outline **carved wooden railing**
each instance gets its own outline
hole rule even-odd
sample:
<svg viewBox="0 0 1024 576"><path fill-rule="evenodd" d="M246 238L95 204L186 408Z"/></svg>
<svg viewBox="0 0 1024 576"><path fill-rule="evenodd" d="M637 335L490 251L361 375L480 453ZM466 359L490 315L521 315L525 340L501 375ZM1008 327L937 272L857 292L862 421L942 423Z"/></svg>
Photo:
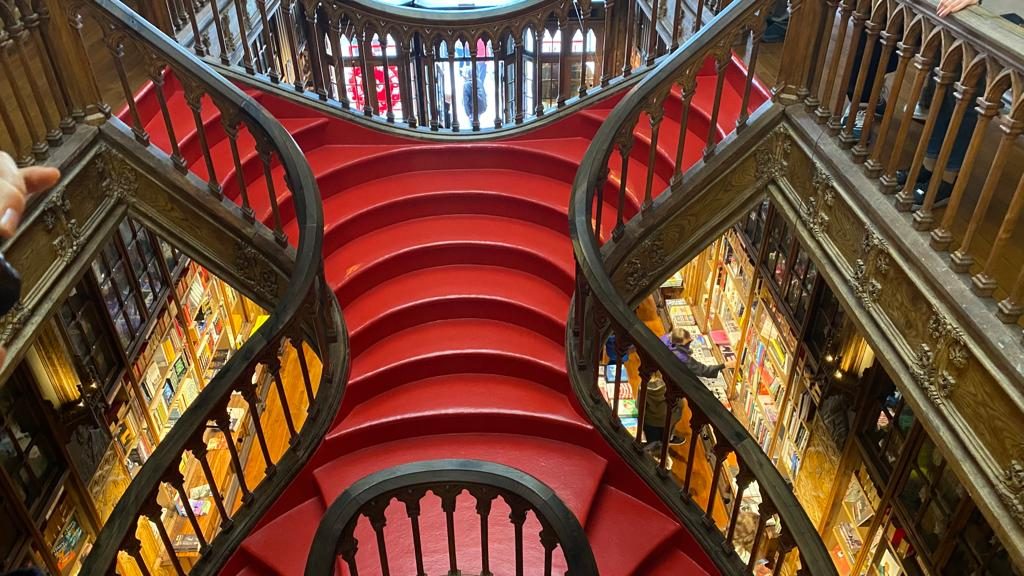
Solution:
<svg viewBox="0 0 1024 576"><path fill-rule="evenodd" d="M593 421L675 512L724 574L750 573L766 540L766 525L780 525L778 554L770 558L776 575L799 562L800 574L837 574L827 549L787 483L741 423L636 315L611 277L609 257L612 242L629 239L627 173L634 145L649 147L645 178L638 179L642 188L631 191L642 198L641 212L633 218L639 223L668 197L687 194L688 173L681 172L688 123L685 104L679 133L659 133L671 91L679 90L684 104L697 88L699 70L710 57L723 69L736 42L752 41L749 68L756 66L758 46L771 3L760 0L741 0L732 4L632 89L611 113L588 149L575 180L570 207L570 222L577 264L577 285L567 339L574 383ZM608 408L599 390L597 373L608 334L614 334L620 352L634 346L641 360L637 405L640 419L634 436L620 424L616 409L624 397L621 371L616 375ZM757 526L747 563L733 551L742 497L755 481L761 494ZM691 414L688 447L683 472L669 481L668 463L674 411L684 399ZM661 438L643 438L645 404L652 377L658 372L667 384L665 422L649 423L664 430ZM723 75L706 79L717 82L704 158L715 155L719 138L715 130L723 92ZM752 77L747 78L737 130L747 129ZM656 173L673 184L655 201L653 185ZM658 142L668 137L667 151L676 151L674 160L658 158ZM710 441L706 459L697 455L704 438ZM652 458L640 456L657 446ZM601 231L612 227L610 239Z"/></svg>
<svg viewBox="0 0 1024 576"><path fill-rule="evenodd" d="M84 562L82 574L212 573L217 570L306 461L325 434L339 404L348 370L347 336L336 299L323 278L323 214L317 183L302 153L287 132L253 100L117 0L92 0L74 3L20 0L0 4L0 147L14 150L21 165L44 161L60 163L67 143L81 135L108 140L122 158L134 157L143 172L171 188L187 189L199 206L212 206L209 218L233 218L231 229L245 229L236 272L270 311L268 317L222 367L170 429L115 506ZM181 81L196 130L187 136L174 133L181 119L173 119L162 90L156 89L156 102L136 96L144 81L160 87L169 73ZM190 490L205 483L215 507L201 520L190 506ZM101 83L117 81L126 105L116 117L101 96ZM174 516L175 501L187 519L185 545L172 539L165 516ZM210 441L226 450L226 476L214 476ZM161 118L165 133L149 135L143 117ZM282 211L294 215L296 236L289 240ZM268 198L250 198L249 189L264 180ZM228 141L231 157L212 155L211 147ZM245 416L234 423L228 404L241 408ZM190 569L184 563L178 549L198 547L188 550ZM279 166L284 171L284 189L273 173ZM128 63L142 61L142 78ZM108 192L115 202L130 202L121 196ZM221 122L207 121L213 111Z"/></svg>
<svg viewBox="0 0 1024 576"><path fill-rule="evenodd" d="M609 88L627 82L677 46L711 14L711 4L698 0L693 7L683 0L664 0L609 0L605 1L527 0L496 8L449 11L387 5L368 0L255 1L258 17L249 16L246 0L222 3L207 1L175 8L176 2L148 1L153 11L172 11L159 17L174 30L183 30L196 54L227 68L239 79L281 88L284 94L300 95L336 111L426 135L459 133L484 134L551 117L551 113L609 93ZM200 21L211 11L214 34L204 42ZM277 17L284 32L279 45L275 42L268 22ZM262 37L263 54L254 54L245 38Z"/></svg>
<svg viewBox="0 0 1024 576"><path fill-rule="evenodd" d="M997 317L1007 324L1017 323L1024 313L1024 270L1007 270L1008 249L1022 238L1018 223L1024 209L1024 163L1011 160L1020 157L1024 114L1024 29L977 7L943 18L936 15L936 3L929 0L817 0L805 3L786 40L785 56L808 50L817 57L807 67L789 76L790 89L850 154L850 159L878 182L883 192L894 195L898 210L913 211L913 228L930 232L930 246L939 253L948 252L951 269L971 276L971 289L982 298L998 297ZM924 189L927 193L915 199L918 178L924 174L924 161L938 168ZM868 111L860 127L855 114L846 114L846 102L860 103ZM940 166L959 174L944 192ZM886 74L893 74L890 88L883 90ZM940 216L936 210L948 202Z"/></svg>
<svg viewBox="0 0 1024 576"><path fill-rule="evenodd" d="M586 535L577 518L548 486L522 471L498 464L472 460L436 460L412 463L377 472L353 484L331 504L320 523L313 541L305 572L306 576L333 576L340 556L352 574L357 574L360 566L367 568L379 564L380 573L389 574L388 544L406 548L411 537L417 574L426 574L425 565L448 564L448 574L460 574L459 557L465 563L470 555L478 555L482 574L491 574L492 560L511 561L513 565L495 567L496 573L535 574L551 575L563 559L566 576L594 576L598 574L595 558ZM440 501L444 526L428 533L445 533L447 545L445 558L432 558L425 551L420 535L422 522L442 521L440 517L424 515L428 493L433 493ZM471 514L479 515L479 547L471 546L471 550L460 550L455 530L457 514L461 520L460 508L472 504ZM494 537L492 516L499 498L504 502L513 534L513 558L495 558L497 550L509 550L506 530ZM370 561L359 556L358 523L363 516L368 520L378 557ZM543 550L542 566L533 565L529 553L532 544L538 544ZM530 526L539 527L535 542L528 540ZM394 519L403 512L409 523L406 527ZM464 492L470 498L459 500ZM460 521L463 530L469 527Z"/></svg>

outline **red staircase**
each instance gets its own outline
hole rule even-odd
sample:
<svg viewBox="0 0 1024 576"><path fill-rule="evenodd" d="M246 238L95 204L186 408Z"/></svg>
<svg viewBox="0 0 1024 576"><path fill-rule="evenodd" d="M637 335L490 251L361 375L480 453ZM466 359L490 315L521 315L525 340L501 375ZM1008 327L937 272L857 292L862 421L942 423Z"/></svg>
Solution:
<svg viewBox="0 0 1024 576"><path fill-rule="evenodd" d="M712 563L651 491L614 452L577 408L565 368L565 325L575 269L566 223L570 184L590 139L617 99L613 98L524 135L487 143L425 143L374 131L262 93L253 94L293 135L316 173L324 204L326 231L324 254L327 277L342 306L351 338L352 370L346 395L331 431L316 454L229 562L224 574L292 576L302 574L312 538L325 508L353 482L385 468L420 460L462 458L490 461L520 469L550 486L578 517L590 540L603 576L716 573ZM192 115L178 83L170 77L164 86L184 156L198 177L207 178ZM690 111L685 165L699 159L706 136L715 86L714 68L709 62ZM267 188L251 136L239 139L244 180L256 217L271 220ZM662 125L654 191L666 188L677 141L681 106L676 104ZM729 69L719 120L720 135L730 131L739 113L744 72L738 64ZM479 555L465 552L479 546L476 514L460 505L459 522L474 523L459 531L460 568L467 574L479 573ZM425 510L421 522L432 575L448 571L443 536L431 540L430 526L443 526L439 510ZM231 150L212 104L202 113L216 165L231 165ZM143 94L138 102L153 142L168 152L170 142L153 94ZM628 174L627 217L639 209L646 172L638 160ZM413 574L411 552L388 544L393 574ZM380 573L372 535L359 540L368 564L362 574ZM239 199L237 174L216 174L227 198ZM611 174L604 214L614 215L619 177ZM282 196L282 215L291 239L296 236L289 202ZM407 523L396 516L388 528L398 542ZM287 191L280 168L274 171L277 192ZM753 111L767 96L760 88L749 105ZM492 566L508 566L496 560L512 552L492 553ZM633 149L635 158L646 158L650 149ZM502 528L494 527L492 541L499 541ZM606 216L606 234L615 222Z"/></svg>

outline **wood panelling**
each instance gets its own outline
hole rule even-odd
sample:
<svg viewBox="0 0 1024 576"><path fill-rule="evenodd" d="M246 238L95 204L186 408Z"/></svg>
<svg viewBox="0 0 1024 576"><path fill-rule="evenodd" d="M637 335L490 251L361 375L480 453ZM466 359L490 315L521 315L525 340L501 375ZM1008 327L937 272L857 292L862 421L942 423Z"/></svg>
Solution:
<svg viewBox="0 0 1024 576"><path fill-rule="evenodd" d="M972 323L958 316L966 306L933 289L926 275L940 283L957 282L954 273L945 267L924 269L916 255L907 253L904 237L890 232L864 208L865 196L848 183L850 174L811 157L815 145L795 135L783 185L768 187L776 203L792 206L797 226L817 247L811 253L832 285L840 285L835 294L853 296L843 298L926 428L936 440L1018 563L1024 558L1024 505L1018 463L1024 460L1024 443L1020 439L1020 430L1024 429L1024 394L1019 371L1001 355L988 354L991 345ZM806 192L808 182L816 190L813 196ZM795 173L797 166L811 173Z"/></svg>
<svg viewBox="0 0 1024 576"><path fill-rule="evenodd" d="M1017 563L1024 563L1024 442L1019 431L1024 430L1024 350L1019 339L1006 342L1006 331L991 329L986 319L994 320L978 297L960 290L961 281L948 267L929 262L930 253L915 249L916 234L889 203L880 206L867 191L875 186L858 170L849 170L840 154L820 150L834 144L819 140L788 112L782 122L762 121L761 136L748 147L723 145L719 152L725 165L666 194L619 242L607 244L615 287L634 303L702 249L710 238L738 219L734 209L767 192L798 233L817 265L912 406ZM826 474L829 459L816 453L808 459ZM815 497L810 487L796 486L801 496ZM892 220L883 211L892 209Z"/></svg>

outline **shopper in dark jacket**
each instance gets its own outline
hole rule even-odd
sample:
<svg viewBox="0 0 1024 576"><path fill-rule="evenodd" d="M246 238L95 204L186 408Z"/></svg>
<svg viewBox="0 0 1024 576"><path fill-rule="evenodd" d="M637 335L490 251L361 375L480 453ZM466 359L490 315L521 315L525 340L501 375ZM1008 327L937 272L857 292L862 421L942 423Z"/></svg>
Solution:
<svg viewBox="0 0 1024 576"><path fill-rule="evenodd" d="M666 400L666 385L660 373L656 373L650 380L644 407L645 412L644 433L648 443L660 442L664 435L664 423L668 408ZM725 366L720 364L709 366L701 363L693 358L691 349L692 337L687 330L679 328L661 338L662 340L682 363L697 376L711 378L716 377ZM683 402L680 402L674 409L670 422L671 431L670 444L681 444L686 440L675 434L675 428L682 416Z"/></svg>
<svg viewBox="0 0 1024 576"><path fill-rule="evenodd" d="M697 376L707 378L715 378L724 368L724 364L706 365L701 363L692 358L691 343L692 345L692 337L687 330L680 328L675 328L671 334L663 335L662 340L682 363Z"/></svg>

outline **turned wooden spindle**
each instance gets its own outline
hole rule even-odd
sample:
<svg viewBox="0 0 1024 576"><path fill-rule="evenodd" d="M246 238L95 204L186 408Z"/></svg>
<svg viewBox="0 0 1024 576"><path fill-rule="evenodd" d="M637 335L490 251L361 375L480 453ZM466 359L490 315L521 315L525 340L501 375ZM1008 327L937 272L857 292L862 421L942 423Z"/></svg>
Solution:
<svg viewBox="0 0 1024 576"><path fill-rule="evenodd" d="M1024 121L1015 121L1007 119L1000 127L1003 132L997 151L990 165L988 175L983 185L966 231L959 247L950 256L952 268L961 273L966 273L974 262L974 256L971 251L978 228L983 221L996 190L999 181L1019 135L1024 131Z"/></svg>
<svg viewBox="0 0 1024 576"><path fill-rule="evenodd" d="M1004 215L994 241L984 265L983 270L972 278L972 291L981 296L990 297L998 286L997 282L994 276L995 270L999 265L1003 250L1014 236L1018 221L1024 208L1024 174L1022 174L1018 181L1015 191Z"/></svg>
<svg viewBox="0 0 1024 576"><path fill-rule="evenodd" d="M228 139L231 151L235 177L241 201L241 210L244 218L250 222L254 221L255 215L250 202L243 166L242 164L237 141L241 124L238 114L234 113L226 113L221 116L222 126Z"/></svg>
<svg viewBox="0 0 1024 576"><path fill-rule="evenodd" d="M267 68L266 73L270 81L274 84L280 83L281 76L278 66L278 58L274 38L272 34L272 30L270 26L266 0L256 0L256 4L259 12L263 38L267 59ZM335 50L333 54L339 54L339 51ZM339 82L339 87L344 86Z"/></svg>
<svg viewBox="0 0 1024 576"><path fill-rule="evenodd" d="M728 445L723 439L719 438L714 446L713 451L715 459L715 463L712 474L705 513L705 518L709 521L713 522L713 512L718 490L718 484L719 478L723 476L725 459L733 452L732 446Z"/></svg>
<svg viewBox="0 0 1024 576"><path fill-rule="evenodd" d="M486 55L479 55L477 47L478 43L476 39L470 39L468 45L470 57L470 78L472 94L470 99L471 115L471 131L480 131L480 113L478 100L477 96L482 87L479 86L479 81L477 71L477 66L478 58Z"/></svg>
<svg viewBox="0 0 1024 576"><path fill-rule="evenodd" d="M602 87L607 86L614 74L615 50L615 28L613 18L616 8L615 0L606 0L604 8L604 25L600 40L601 42L601 77L600 82Z"/></svg>
<svg viewBox="0 0 1024 576"><path fill-rule="evenodd" d="M288 238L284 231L276 189L276 185L272 173L272 147L269 141L261 133L254 133L257 153L261 162L264 179L267 185L268 197L272 213L274 238L279 246L286 246L288 242Z"/></svg>
<svg viewBox="0 0 1024 576"><path fill-rule="evenodd" d="M860 137L853 146L853 154L856 162L864 162L868 154L869 143L873 126L875 121L875 113L867 114L862 128ZM872 88L869 94L867 109L872 112L877 109L883 88L885 84L884 80L886 72L886 66L878 66L872 82ZM881 48L880 62L889 62L897 43L897 36L886 31L879 32ZM849 118L847 124L844 128L844 137L851 138L855 117ZM857 87L861 92L855 93L854 101L859 101L864 87L859 75ZM866 79L868 67L862 67L860 74ZM875 144L876 148L882 145L881 136ZM869 35L872 30L871 24L869 24ZM887 107L887 114L891 107ZM891 113L889 117L891 122Z"/></svg>
<svg viewBox="0 0 1024 576"><path fill-rule="evenodd" d="M908 172L907 179L896 199L898 209L905 211L909 210L912 206L916 189L916 182L923 166L923 161L940 112L942 101L949 86L956 77L955 74L936 68L934 77L935 83L935 88L927 117L912 160ZM942 178L945 166L936 164L936 175L931 179L933 184L937 187ZM949 132L950 137L945 140L951 143L955 136L955 132Z"/></svg>
<svg viewBox="0 0 1024 576"><path fill-rule="evenodd" d="M859 32L866 29L866 41L863 55L860 60L859 70L853 71L853 56L848 58L846 79L850 78L851 74L856 73L850 107L850 112L847 116L845 123L839 126L840 131L839 140L843 146L851 146L856 140L853 136L853 131L856 120L855 107L861 102L865 85L870 68L869 64L879 44L878 40L881 30L881 26L872 20L863 21L859 31L855 25L854 38L859 38ZM874 108L870 103L867 108L869 112L866 116L862 131L870 131L866 118L874 118ZM881 55L884 59L889 51L883 47ZM834 110L833 120L842 112ZM845 91L841 91L839 99L845 99ZM872 94L881 87L872 86ZM880 64L877 69L884 70L885 66ZM864 17L858 13L855 18ZM888 59L879 61L883 63L888 62Z"/></svg>
<svg viewBox="0 0 1024 576"><path fill-rule="evenodd" d="M913 224L916 230L925 230L930 228L933 222L933 210L939 188L942 181L942 175L947 164L966 112L973 104L975 89L971 86L964 86L958 83L955 94L956 104L948 127L944 136L941 148L935 162L935 175L930 181L925 196L923 206L913 214ZM969 172L964 172L964 179L969 178Z"/></svg>
<svg viewBox="0 0 1024 576"><path fill-rule="evenodd" d="M978 101L977 109L979 117L966 152L963 164L960 171L963 177L958 177L954 186L949 203L944 212L942 221L939 226L932 230L930 244L935 249L941 251L949 250L953 237L951 230L969 182L978 155L984 144L990 122L999 112L1002 106L1001 98L991 102L988 98L983 98Z"/></svg>
<svg viewBox="0 0 1024 576"><path fill-rule="evenodd" d="M840 123L846 98L846 89L853 74L854 57L847 57L834 89L835 94L831 114L827 124L832 133L836 134L842 127ZM850 47L844 47L845 23L841 24L837 53L841 51L848 51L852 52L860 38L869 14L870 2L858 2L851 16L853 22L852 31L849 37ZM869 54L874 52L876 41L869 33L865 50L865 54L861 61L861 66L865 67L870 60ZM854 117L860 101L859 96L851 101L849 111L849 116Z"/></svg>
<svg viewBox="0 0 1024 576"><path fill-rule="evenodd" d="M932 63L932 58L919 54L914 57L914 79L909 96L903 107L900 124L892 150L881 181L887 192L895 192L898 185L896 178L896 171L902 158L910 127L913 122L912 114L913 108L919 100Z"/></svg>
<svg viewBox="0 0 1024 576"><path fill-rule="evenodd" d="M365 26L357 32L357 36L359 44L359 53L361 74L363 93L363 112L365 116L370 116L375 115L378 111L376 99L375 74L374 69L371 65L371 45L372 31Z"/></svg>
<svg viewBox="0 0 1024 576"><path fill-rule="evenodd" d="M220 12L219 2L211 0L210 5L218 48L220 62L225 65L229 65L231 52L228 47L228 39L231 35L230 20L225 21Z"/></svg>
<svg viewBox="0 0 1024 576"><path fill-rule="evenodd" d="M182 80L185 90L185 99L192 112L194 122L197 131L197 135L207 172L207 185L209 192L217 199L221 199L223 195L212 156L208 140L207 133L202 114L203 99L205 95L202 87L196 82Z"/></svg>
<svg viewBox="0 0 1024 576"><path fill-rule="evenodd" d="M680 89L681 111L681 117L679 121L679 131L674 162L672 181L674 183L680 179L683 171L684 154L684 150L688 133L688 122L690 114L692 100L696 91L697 81L696 75L692 70L688 70L683 77L678 82Z"/></svg>
<svg viewBox="0 0 1024 576"><path fill-rule="evenodd" d="M735 532L742 507L740 504L747 489L755 479L754 474L742 460L739 460L739 470L736 477L736 490L733 499L733 509L729 521L726 537L726 541L730 546L734 545Z"/></svg>
<svg viewBox="0 0 1024 576"><path fill-rule="evenodd" d="M347 110L350 105L346 80L344 71L346 66L345 59L341 46L341 37L343 32L341 26L341 14L337 14L330 18L328 37L331 47L331 51L333 59L332 65L337 94L335 96L343 108Z"/></svg>
<svg viewBox="0 0 1024 576"><path fill-rule="evenodd" d="M898 104L907 70L917 49L912 45L906 45L899 41L897 51L898 61L890 93L886 97L892 104L886 106L875 142L871 147L870 154L865 163L865 168L870 176L876 178L881 175L885 167L881 159L892 123L897 113ZM865 130L860 138L865 147L869 136ZM876 75L876 86L872 89L880 91L883 84ZM879 76L884 77L885 67L879 66Z"/></svg>

